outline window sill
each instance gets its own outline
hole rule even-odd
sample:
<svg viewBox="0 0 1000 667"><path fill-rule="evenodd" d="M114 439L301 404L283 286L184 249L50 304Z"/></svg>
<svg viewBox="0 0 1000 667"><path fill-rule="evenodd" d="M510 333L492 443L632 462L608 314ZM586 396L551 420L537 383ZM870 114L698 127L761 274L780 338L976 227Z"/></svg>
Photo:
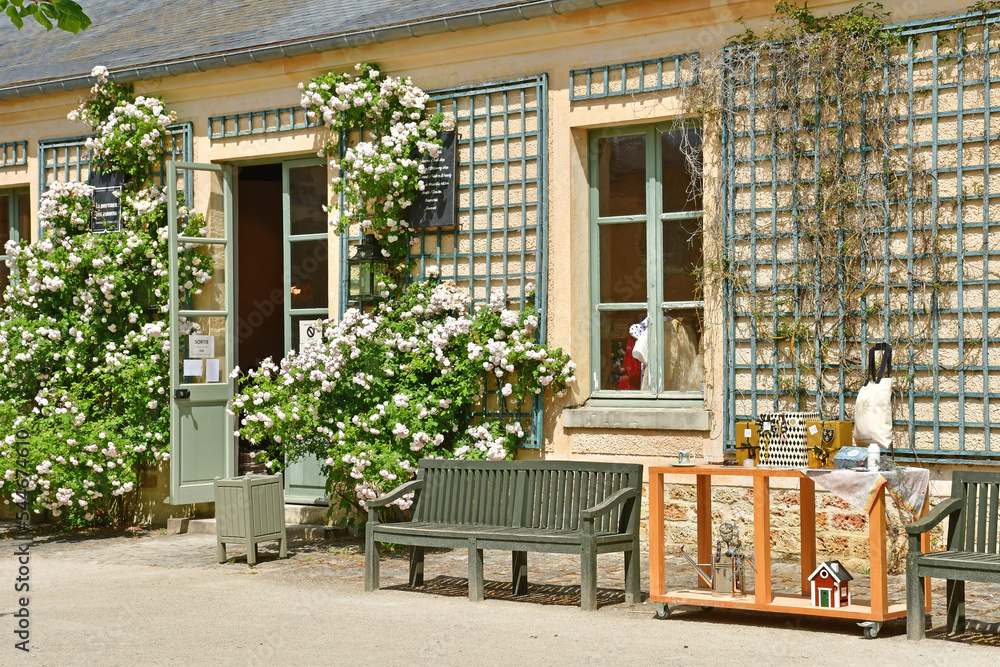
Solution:
<svg viewBox="0 0 1000 667"><path fill-rule="evenodd" d="M562 416L564 428L596 429L663 430L696 431L708 431L710 427L710 413L702 408L585 407L564 410Z"/></svg>

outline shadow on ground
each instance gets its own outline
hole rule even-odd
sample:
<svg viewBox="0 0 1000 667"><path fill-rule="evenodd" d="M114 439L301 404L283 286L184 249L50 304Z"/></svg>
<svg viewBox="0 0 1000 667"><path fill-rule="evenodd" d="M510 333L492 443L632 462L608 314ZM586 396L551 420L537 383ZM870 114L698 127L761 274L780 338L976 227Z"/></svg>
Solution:
<svg viewBox="0 0 1000 667"><path fill-rule="evenodd" d="M514 595L511 583L494 581L484 581L485 598L492 600L501 600L548 605L573 606L577 608L580 604L580 586L533 584L529 583L528 592L522 595ZM382 587L386 590L400 590L452 597L468 597L468 579L450 576L440 575L425 582L423 586L411 586L407 584ZM597 588L597 607L620 604L625 602L625 592L621 590Z"/></svg>

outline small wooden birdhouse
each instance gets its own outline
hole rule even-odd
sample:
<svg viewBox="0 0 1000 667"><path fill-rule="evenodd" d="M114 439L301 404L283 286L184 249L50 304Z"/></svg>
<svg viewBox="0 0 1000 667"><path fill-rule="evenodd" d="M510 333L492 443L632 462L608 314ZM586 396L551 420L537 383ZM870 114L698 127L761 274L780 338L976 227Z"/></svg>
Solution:
<svg viewBox="0 0 1000 667"><path fill-rule="evenodd" d="M850 605L851 599L849 584L853 577L838 560L822 562L809 577L811 584L811 592L812 604L817 607L834 608Z"/></svg>

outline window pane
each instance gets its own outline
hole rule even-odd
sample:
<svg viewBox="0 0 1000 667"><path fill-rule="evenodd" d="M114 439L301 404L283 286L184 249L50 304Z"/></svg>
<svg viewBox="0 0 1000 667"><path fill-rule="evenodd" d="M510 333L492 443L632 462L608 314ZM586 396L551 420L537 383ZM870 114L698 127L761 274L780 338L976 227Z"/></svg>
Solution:
<svg viewBox="0 0 1000 667"><path fill-rule="evenodd" d="M629 310L631 311L601 312L600 388L607 390L639 390L644 388L646 379L643 366L633 355L636 339L630 335L630 327L641 322L648 316L645 310Z"/></svg>
<svg viewBox="0 0 1000 667"><path fill-rule="evenodd" d="M697 128L685 128L663 133L661 138L662 154L662 175L663 213L702 210L702 199L700 190L696 193L691 190L692 177L687 166L686 159L681 147L687 145L686 150L701 150L701 130Z"/></svg>
<svg viewBox="0 0 1000 667"><path fill-rule="evenodd" d="M599 215L603 217L644 214L646 210L646 156L645 135L634 135L602 138L598 143L599 179Z"/></svg>
<svg viewBox="0 0 1000 667"><path fill-rule="evenodd" d="M696 285L697 279L695 272L702 264L702 236L700 219L685 219L683 220L666 220L662 222L663 242L662 268L663 272L663 301L669 302L678 301L689 301L698 299Z"/></svg>
<svg viewBox="0 0 1000 667"><path fill-rule="evenodd" d="M328 257L326 240L291 242L291 309L310 308L327 308L329 303L328 288Z"/></svg>
<svg viewBox="0 0 1000 667"><path fill-rule="evenodd" d="M290 231L292 235L319 233L327 233L327 217L322 207L327 203L326 165L313 165L313 166L289 168L289 177Z"/></svg>
<svg viewBox="0 0 1000 667"><path fill-rule="evenodd" d="M646 302L646 286L647 274L646 263L647 259L646 246L646 222L603 225L599 226L600 240L600 302L608 303Z"/></svg>
<svg viewBox="0 0 1000 667"><path fill-rule="evenodd" d="M704 375L701 347L702 328L700 314L697 309L668 311L664 316L663 347L664 391L701 391Z"/></svg>
<svg viewBox="0 0 1000 667"><path fill-rule="evenodd" d="M31 239L30 222L30 199L28 194L18 195L17 208L19 235L19 241L27 241Z"/></svg>

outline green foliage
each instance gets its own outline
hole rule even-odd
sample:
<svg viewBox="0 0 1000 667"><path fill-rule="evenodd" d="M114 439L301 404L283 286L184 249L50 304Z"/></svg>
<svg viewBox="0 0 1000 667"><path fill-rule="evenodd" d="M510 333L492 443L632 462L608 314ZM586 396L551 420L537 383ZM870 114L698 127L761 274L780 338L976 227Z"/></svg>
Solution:
<svg viewBox="0 0 1000 667"><path fill-rule="evenodd" d="M71 0L0 0L0 12L5 13L13 25L19 30L23 27L25 19L31 17L48 30L55 28L71 33L76 34L90 26L92 22L79 4Z"/></svg>

